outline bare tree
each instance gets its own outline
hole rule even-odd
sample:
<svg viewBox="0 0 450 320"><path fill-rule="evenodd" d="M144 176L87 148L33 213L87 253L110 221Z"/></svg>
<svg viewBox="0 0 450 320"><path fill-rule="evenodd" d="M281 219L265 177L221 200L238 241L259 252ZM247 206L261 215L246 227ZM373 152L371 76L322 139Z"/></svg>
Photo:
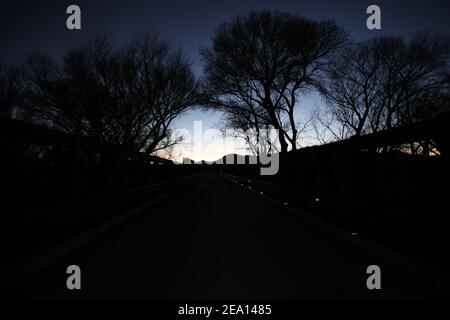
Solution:
<svg viewBox="0 0 450 320"><path fill-rule="evenodd" d="M174 50L166 43L155 37L142 36L123 48L115 49L108 42L106 38L100 38L81 47L71 50L64 58L62 63L58 63L45 56L32 56L27 63L27 88L25 99L30 111L31 119L73 134L87 136L98 141L120 145L129 152L143 152L150 154L178 142L178 139L171 139L170 128L174 119L197 103L197 82L191 70L187 59L180 50Z"/></svg>
<svg viewBox="0 0 450 320"><path fill-rule="evenodd" d="M325 125L325 120L321 119L323 125L327 127L337 139L345 139L351 136L359 136L369 131L369 119L375 105L380 102L380 96L383 88L382 73L382 54L379 47L380 45L378 40L371 40L369 41L355 44L345 49L340 57L331 63L327 68L328 78L324 81L320 87L322 93L328 102L334 120L342 126L335 131L331 129L332 124L328 121Z"/></svg>
<svg viewBox="0 0 450 320"><path fill-rule="evenodd" d="M108 110L111 102L110 91L110 69L112 62L112 50L104 38L72 50L64 57L61 63L57 62L46 56L40 55L32 55L27 60L24 82L26 88L24 100L28 108L27 112L24 116L31 120L72 134L90 137L98 141L106 141L106 133L108 125Z"/></svg>
<svg viewBox="0 0 450 320"><path fill-rule="evenodd" d="M132 46L132 51L135 51L137 64L137 79L135 88L139 98L143 100L145 104L146 115L145 120L145 129L139 147L147 153L153 152L162 148L166 148L177 142L177 139L171 141L170 128L173 121L184 112L193 107L198 103L198 84L192 71L185 55L179 50L173 50L165 43L149 36L144 36L137 40Z"/></svg>
<svg viewBox="0 0 450 320"><path fill-rule="evenodd" d="M298 130L294 112L298 105L299 93L316 85L319 73L327 63L329 59L346 41L346 33L330 21L316 22L293 15L277 12L263 11L255 12L243 16L239 16L230 23L223 24L216 32L212 48L201 50L205 63L205 94L208 98L207 104L232 116L238 114L262 124L268 124L279 131L279 141L282 153L288 151L289 145L293 149L297 149Z"/></svg>
<svg viewBox="0 0 450 320"><path fill-rule="evenodd" d="M375 123L380 124L387 129L416 122L433 116L444 111L448 111L442 103L448 98L450 66L450 37L421 32L414 35L408 43L399 39L390 41L397 42L395 46L389 46L384 50L387 72L387 84L385 88L384 107L386 110L380 118L375 117Z"/></svg>
<svg viewBox="0 0 450 320"><path fill-rule="evenodd" d="M0 119L10 119L15 117L19 107L20 99L19 71L17 68L4 66L5 65L0 64Z"/></svg>
<svg viewBox="0 0 450 320"><path fill-rule="evenodd" d="M327 68L327 78L321 87L321 91L326 100L333 119L332 123L322 119L322 125L328 128L336 139L345 139L351 137L404 125L430 117L444 111L449 89L449 41L446 37L425 33L419 33L407 42L401 38L393 37L386 37L376 38L353 44L346 49L342 55Z"/></svg>

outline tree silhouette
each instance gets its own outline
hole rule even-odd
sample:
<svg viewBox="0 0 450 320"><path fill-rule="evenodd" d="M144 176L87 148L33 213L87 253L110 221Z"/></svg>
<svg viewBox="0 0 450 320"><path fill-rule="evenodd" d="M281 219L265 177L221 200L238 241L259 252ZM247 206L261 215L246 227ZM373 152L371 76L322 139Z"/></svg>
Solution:
<svg viewBox="0 0 450 320"><path fill-rule="evenodd" d="M170 126L174 120L184 112L198 103L198 84L192 72L187 59L180 50L172 50L167 44L149 36L144 36L133 43L128 49L128 61L136 61L135 72L136 76L134 90L140 103L144 103L144 116L136 118L135 122L140 123L140 135L137 141L138 148L143 149L148 153L170 146L177 141L170 141Z"/></svg>
<svg viewBox="0 0 450 320"><path fill-rule="evenodd" d="M27 108L25 118L75 135L86 136L98 141L120 145L128 152L143 152L149 154L178 142L171 139L170 128L174 119L197 103L197 82L191 70L187 59L180 50L174 50L166 43L155 37L144 35L122 48L116 49L103 37L70 51L60 63L45 56L34 55L29 58L26 67L24 103Z"/></svg>
<svg viewBox="0 0 450 320"><path fill-rule="evenodd" d="M17 68L9 67L0 64L0 119L7 119L14 118L18 110L19 105L20 101L20 90L21 92L19 77L19 71Z"/></svg>
<svg viewBox="0 0 450 320"><path fill-rule="evenodd" d="M232 22L223 24L217 29L212 48L201 50L205 63L205 78L204 93L207 98L205 104L209 106L223 111L231 117L238 115L241 119L248 119L250 127L269 125L279 131L279 141L282 152L286 152L290 146L293 150L297 148L298 128L294 112L298 105L299 93L316 85L319 74L332 56L346 42L346 33L331 21L317 22L286 13L263 11L253 11L246 15L235 18Z"/></svg>
<svg viewBox="0 0 450 320"><path fill-rule="evenodd" d="M24 93L24 102L26 109L24 116L25 119L79 136L86 136L101 142L107 141L108 112L111 104L110 85L112 58L111 49L105 39L98 39L90 43L71 50L64 57L61 62L54 60L47 56L39 55L33 55L28 58L25 67L24 85L26 89Z"/></svg>
<svg viewBox="0 0 450 320"><path fill-rule="evenodd" d="M333 133L335 138L342 139L392 128L409 124L426 119L448 110L449 84L449 73L450 43L448 38L427 33L420 33L413 36L411 40L407 41L399 37L381 37L355 43L348 47L337 60L329 64L327 71L327 78L321 87L321 91L327 102L333 122L325 124ZM327 123L321 118L322 124Z"/></svg>

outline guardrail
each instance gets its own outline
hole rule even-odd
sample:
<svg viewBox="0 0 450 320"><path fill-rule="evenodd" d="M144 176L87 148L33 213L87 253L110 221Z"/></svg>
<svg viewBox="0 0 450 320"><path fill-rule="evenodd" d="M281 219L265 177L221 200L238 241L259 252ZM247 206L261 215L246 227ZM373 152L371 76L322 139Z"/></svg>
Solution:
<svg viewBox="0 0 450 320"><path fill-rule="evenodd" d="M327 219L324 219L322 215L313 214L325 209L321 205L321 200L313 199L316 195L299 191L291 188L280 186L262 181L247 178L229 174L221 174L224 178L258 196L261 196L263 200L285 212L295 216L311 225L311 227L323 230L365 251L400 270L405 271L425 284L430 285L441 292L446 295L450 295L450 275L447 270L443 270L439 268L431 261L424 260L420 255L410 255L397 249L371 238L366 238L365 235L358 232L352 232L348 229ZM297 206L293 202L289 202L285 199L293 199L296 195L300 198L308 198L315 203L314 208L305 209L305 207ZM425 248L428 248L423 237L420 237ZM441 250L439 254L442 255L445 250Z"/></svg>
<svg viewBox="0 0 450 320"><path fill-rule="evenodd" d="M360 210L369 208L358 208L342 200L331 196L318 193L306 192L301 190L256 179L243 177L224 173L222 176L240 185L263 195L270 196L276 199L281 205L297 207L312 213L332 209L334 213L345 214L346 212ZM356 230L360 229L356 222L347 221L347 223L343 226L351 230Z"/></svg>

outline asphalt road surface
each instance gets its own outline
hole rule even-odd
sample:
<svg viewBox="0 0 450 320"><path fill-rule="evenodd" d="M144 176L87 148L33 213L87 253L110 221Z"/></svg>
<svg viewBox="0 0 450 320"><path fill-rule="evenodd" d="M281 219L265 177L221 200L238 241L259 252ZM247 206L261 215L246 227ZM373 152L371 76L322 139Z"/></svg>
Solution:
<svg viewBox="0 0 450 320"><path fill-rule="evenodd" d="M288 214L280 207L271 205L264 200L215 174L206 175L190 187L163 203L81 247L53 265L32 275L7 292L10 297L46 298L117 298L184 299L244 299L363 298L407 298L428 296L431 292L399 269L392 267L345 241L309 225L300 218ZM81 267L82 290L70 292L66 286L66 267L73 264ZM382 291L369 291L366 286L367 275L366 270L369 265L380 265L382 273L381 279Z"/></svg>

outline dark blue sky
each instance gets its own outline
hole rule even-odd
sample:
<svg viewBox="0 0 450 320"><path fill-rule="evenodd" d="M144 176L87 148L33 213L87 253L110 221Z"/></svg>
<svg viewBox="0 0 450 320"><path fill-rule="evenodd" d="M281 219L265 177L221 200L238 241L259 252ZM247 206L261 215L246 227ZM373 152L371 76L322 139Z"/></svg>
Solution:
<svg viewBox="0 0 450 320"><path fill-rule="evenodd" d="M159 34L176 46L184 47L198 68L198 47L208 45L215 28L221 23L252 9L275 9L305 16L314 19L332 19L345 28L356 38L370 37L376 34L401 34L406 35L416 30L425 29L447 33L450 29L450 0L417 0L413 1L395 0L384 1L376 0L337 1L333 0L157 0L65 0L53 1L45 0L33 1L13 0L9 1L1 0L0 9L0 38L1 42L0 59L5 62L20 62L30 51L38 51L58 55L87 38L91 38L97 34L105 32L111 35L112 39L118 43L128 40L141 31L148 31ZM378 4L382 9L383 31L368 31L365 25L366 17L365 10L369 4ZM66 16L66 7L71 4L78 4L82 10L82 31L68 31L65 26Z"/></svg>
<svg viewBox="0 0 450 320"><path fill-rule="evenodd" d="M42 0L36 1L10 0L0 0L0 61L7 63L19 63L31 52L46 53L58 57L70 48L100 33L108 33L112 41L118 44L128 41L140 32L156 33L177 47L183 47L192 61L196 72L201 73L201 65L198 53L199 46L208 46L216 27L238 15L254 9L273 9L301 15L317 20L332 19L349 31L352 37L359 39L380 35L394 34L407 36L415 31L426 29L447 34L450 29L450 0L370 0L340 0L179 0L62 0L58 1ZM70 31L66 29L66 7L71 4L80 5L82 12L82 31ZM366 8L372 4L378 4L382 10L382 31L369 31L366 27ZM214 122L218 120L218 115L201 113L196 111L189 114L178 121L178 125L187 128L192 128L193 120L204 120L204 127L211 127Z"/></svg>

